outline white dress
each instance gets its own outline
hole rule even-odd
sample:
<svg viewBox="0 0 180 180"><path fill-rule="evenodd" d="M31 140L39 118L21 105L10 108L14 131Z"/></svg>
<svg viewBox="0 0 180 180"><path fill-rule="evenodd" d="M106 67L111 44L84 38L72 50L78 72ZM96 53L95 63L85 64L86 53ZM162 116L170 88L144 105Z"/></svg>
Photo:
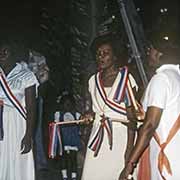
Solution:
<svg viewBox="0 0 180 180"><path fill-rule="evenodd" d="M26 128L26 124L25 119L23 119L19 112L18 112L7 98L0 86L0 97L4 102L3 121L4 137L2 141L0 141L0 180L35 180L34 171L34 163L32 150L28 153L22 155L20 150L21 146L21 141L25 134ZM6 78L6 80L11 90L16 97L18 99L22 106L25 106L25 89L31 86L36 84L36 88L38 86L38 82L34 74L27 68L25 63L20 63L22 64L17 64L15 68L10 72Z"/></svg>
<svg viewBox="0 0 180 180"><path fill-rule="evenodd" d="M145 92L144 99L143 97L142 104L145 111L146 111L148 107L153 106L163 109L163 110L160 122L156 131L160 139L161 144L165 142L170 131L173 125L177 119L180 113L180 72L179 65L163 65L157 70L157 74L153 76ZM170 163L172 171L172 175L168 174L167 170L164 167L162 172L166 180L180 180L180 161L179 157L180 147L180 131L178 131L171 141L166 147L164 151ZM162 180L158 168L158 156L161 149L153 137L150 143L150 153L151 175L151 180Z"/></svg>
<svg viewBox="0 0 180 180"><path fill-rule="evenodd" d="M113 130L113 143L112 150L109 149L108 139L107 137L107 133L105 130L103 141L97 157L94 157L94 153L91 149L87 148L87 150L84 164L82 176L81 180L117 180L124 165L124 155L126 147L127 141L127 127L120 122L112 122ZM113 97L117 87L117 83L119 82L119 77L121 74L119 73L112 87L108 88L104 88L105 94L103 94L103 90L101 89L101 94L97 88L101 88L98 84L98 78L96 79L96 75L92 76L89 81L89 90L91 95L93 106L93 111L96 113L89 141L89 143L97 130L100 124L101 115L103 114L107 117L115 119L127 120L127 116L124 113L125 104L122 102L121 104L117 104L114 102L117 106L110 107L106 104L102 97L106 94L108 98L108 101L112 101L112 97ZM116 111L120 110L116 107L121 105L122 109L122 114ZM130 76L134 86L135 80Z"/></svg>

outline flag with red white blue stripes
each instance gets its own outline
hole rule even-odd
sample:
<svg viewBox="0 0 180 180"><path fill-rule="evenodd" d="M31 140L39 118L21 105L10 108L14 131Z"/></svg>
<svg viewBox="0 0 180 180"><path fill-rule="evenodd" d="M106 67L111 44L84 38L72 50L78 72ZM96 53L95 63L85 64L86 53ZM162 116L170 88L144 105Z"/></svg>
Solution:
<svg viewBox="0 0 180 180"><path fill-rule="evenodd" d="M55 122L51 122L49 125L49 141L48 154L49 158L54 158L58 155L60 155L61 156L63 152L62 138L61 137L60 129L59 124L58 126Z"/></svg>

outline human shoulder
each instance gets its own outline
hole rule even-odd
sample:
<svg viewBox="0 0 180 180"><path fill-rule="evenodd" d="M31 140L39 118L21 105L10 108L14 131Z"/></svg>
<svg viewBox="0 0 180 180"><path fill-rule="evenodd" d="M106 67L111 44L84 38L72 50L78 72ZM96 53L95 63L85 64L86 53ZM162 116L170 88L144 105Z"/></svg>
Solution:
<svg viewBox="0 0 180 180"><path fill-rule="evenodd" d="M91 75L88 81L89 86L95 83L95 79L98 73Z"/></svg>
<svg viewBox="0 0 180 180"><path fill-rule="evenodd" d="M156 70L156 73L160 75L164 75L164 77L168 78L171 76L168 76L172 74L176 74L180 75L180 69L179 65L171 64L166 64L164 65L163 65L159 68Z"/></svg>
<svg viewBox="0 0 180 180"><path fill-rule="evenodd" d="M35 75L28 67L27 63L26 63L22 61L23 62L21 62L18 64L20 68L19 74L19 78L27 85L25 86L30 86L36 84L37 87L39 84L39 83Z"/></svg>
<svg viewBox="0 0 180 180"><path fill-rule="evenodd" d="M94 81L95 77L97 74L98 73L91 75L89 79L89 82Z"/></svg>
<svg viewBox="0 0 180 180"><path fill-rule="evenodd" d="M34 74L29 68L27 63L23 61L19 63L18 62L18 66L21 68L19 68L21 72L23 72L27 74L31 74L34 75Z"/></svg>
<svg viewBox="0 0 180 180"><path fill-rule="evenodd" d="M91 92L96 85L96 75L98 74L94 74L89 78L88 85L88 90L91 94Z"/></svg>
<svg viewBox="0 0 180 180"><path fill-rule="evenodd" d="M20 63L16 63L16 66L9 75L9 78L14 77L14 78L18 78L19 80L23 80L32 75L32 73L28 68L27 64L24 62L18 62Z"/></svg>
<svg viewBox="0 0 180 180"><path fill-rule="evenodd" d="M154 75L153 76L150 81L148 85L146 91L146 95L147 93L149 97L151 94L151 97L156 97L156 99L157 99L166 94L166 95L169 94L170 90L170 82L166 74L161 72L158 73Z"/></svg>
<svg viewBox="0 0 180 180"><path fill-rule="evenodd" d="M159 84L164 83L168 83L169 82L168 73L163 71L164 72L159 72L153 75L153 76L150 81L150 84L155 83L161 83Z"/></svg>

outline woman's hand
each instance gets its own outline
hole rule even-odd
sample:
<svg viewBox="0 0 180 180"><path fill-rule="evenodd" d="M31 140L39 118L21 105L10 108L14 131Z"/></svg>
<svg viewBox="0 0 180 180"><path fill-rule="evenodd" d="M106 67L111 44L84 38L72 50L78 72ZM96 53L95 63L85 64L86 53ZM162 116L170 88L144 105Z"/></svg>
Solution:
<svg viewBox="0 0 180 180"><path fill-rule="evenodd" d="M133 175L134 167L132 163L128 163L127 165L122 171L120 175L118 180L133 180L132 173Z"/></svg>
<svg viewBox="0 0 180 180"><path fill-rule="evenodd" d="M89 113L84 113L86 114L82 115L80 119L84 120L84 122L83 123L88 125L89 123L90 125L91 121L92 123L95 117L95 113L93 112L87 112Z"/></svg>
<svg viewBox="0 0 180 180"><path fill-rule="evenodd" d="M136 103L138 107L138 110L135 110L134 107L130 106L132 107L127 107L127 118L132 121L136 120L141 121L145 118L145 113L141 105L137 102Z"/></svg>
<svg viewBox="0 0 180 180"><path fill-rule="evenodd" d="M140 105L137 101L136 103L138 107L138 109L139 110L135 111L136 119L140 121L144 120L145 118L145 113L143 109L142 105Z"/></svg>
<svg viewBox="0 0 180 180"><path fill-rule="evenodd" d="M25 154L29 152L30 152L31 148L32 150L33 139L32 141L32 136L30 134L26 134L23 138L21 142L21 154Z"/></svg>
<svg viewBox="0 0 180 180"><path fill-rule="evenodd" d="M136 119L135 112L134 108L131 106L126 108L127 114L127 116L128 120L133 121Z"/></svg>

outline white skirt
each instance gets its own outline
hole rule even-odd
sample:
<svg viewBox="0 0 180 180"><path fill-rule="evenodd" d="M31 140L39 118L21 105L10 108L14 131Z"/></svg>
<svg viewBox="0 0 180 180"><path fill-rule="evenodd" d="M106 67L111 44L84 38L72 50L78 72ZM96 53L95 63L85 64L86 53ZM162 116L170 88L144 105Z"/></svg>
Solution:
<svg viewBox="0 0 180 180"><path fill-rule="evenodd" d="M99 152L97 157L94 157L94 152L88 148L87 149L84 165L83 170L82 176L81 180L118 180L120 173L124 166L124 155L126 147L127 141L127 127L122 124L119 122L113 122L113 146L111 151L109 148L108 140L107 136L107 132L105 130L104 137L104 138ZM93 125L92 131L90 136L90 140L96 131L98 127L98 123L96 120Z"/></svg>
<svg viewBox="0 0 180 180"><path fill-rule="evenodd" d="M21 152L21 141L24 136L26 128L26 123L17 110L12 107L4 106L3 121L4 134L4 138L3 141L0 141L0 180L33 180L35 179L34 172L34 166L33 155L32 150L28 153L22 155Z"/></svg>

